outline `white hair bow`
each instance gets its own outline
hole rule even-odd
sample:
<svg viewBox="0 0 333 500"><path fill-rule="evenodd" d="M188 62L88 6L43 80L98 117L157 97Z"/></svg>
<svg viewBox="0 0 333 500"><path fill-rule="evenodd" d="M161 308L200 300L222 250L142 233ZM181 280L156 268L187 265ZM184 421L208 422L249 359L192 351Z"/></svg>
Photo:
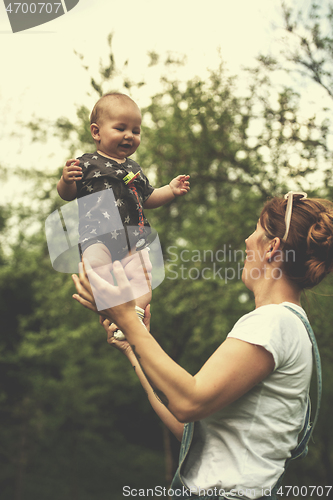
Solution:
<svg viewBox="0 0 333 500"><path fill-rule="evenodd" d="M285 242L287 239L289 232L293 206L293 199L294 195L302 195L302 199L301 197L300 200L306 199L307 197L307 193L302 192L298 192L290 191L283 197L288 200L287 203L286 211L285 216L285 224L286 228L285 233L282 239Z"/></svg>

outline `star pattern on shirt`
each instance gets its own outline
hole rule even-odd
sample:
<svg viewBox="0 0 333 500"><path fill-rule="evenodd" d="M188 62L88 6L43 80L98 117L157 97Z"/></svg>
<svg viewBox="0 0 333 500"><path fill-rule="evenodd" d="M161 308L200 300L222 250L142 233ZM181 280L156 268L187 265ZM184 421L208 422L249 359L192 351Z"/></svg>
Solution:
<svg viewBox="0 0 333 500"><path fill-rule="evenodd" d="M78 187L81 191L81 196L89 198L91 194L97 193L94 203L82 203L80 211L80 227L79 231L83 245L98 241L97 235L108 233L111 239L118 243L122 234L119 229L110 232L110 221L113 217L113 212L117 206L124 227L129 229L133 239L138 240L140 234L137 219L146 224L146 219L141 219L142 203L147 198L146 194L149 183L146 179L144 174L136 163L128 159L122 165L111 159L104 158L96 153L83 155L80 164L83 170L83 178ZM123 177L132 172L137 175L136 180L140 182L132 183L132 188L121 181ZM101 191L112 189L114 197L108 201ZM118 252L127 252L126 242L120 241ZM131 223L134 227L130 228Z"/></svg>

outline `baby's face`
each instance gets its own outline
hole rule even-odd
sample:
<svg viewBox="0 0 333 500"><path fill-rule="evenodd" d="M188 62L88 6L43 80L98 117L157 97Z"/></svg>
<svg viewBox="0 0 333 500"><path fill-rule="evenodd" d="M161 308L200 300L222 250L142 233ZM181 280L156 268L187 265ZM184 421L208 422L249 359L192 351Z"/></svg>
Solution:
<svg viewBox="0 0 333 500"><path fill-rule="evenodd" d="M125 99L119 99L111 98L105 103L103 112L95 130L92 123L91 130L94 141L98 141L98 150L105 155L116 160L123 160L134 153L140 144L141 138L141 114L139 108L132 101Z"/></svg>

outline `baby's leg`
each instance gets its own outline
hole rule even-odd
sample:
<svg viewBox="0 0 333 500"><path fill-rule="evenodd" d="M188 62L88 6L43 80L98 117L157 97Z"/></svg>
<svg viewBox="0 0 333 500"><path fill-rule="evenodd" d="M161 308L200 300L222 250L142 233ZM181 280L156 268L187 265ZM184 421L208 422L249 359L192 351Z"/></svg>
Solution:
<svg viewBox="0 0 333 500"><path fill-rule="evenodd" d="M137 306L144 310L151 301L152 297L151 276L152 265L149 258L149 253L147 249L145 249L123 259L123 265L127 276L134 294Z"/></svg>
<svg viewBox="0 0 333 500"><path fill-rule="evenodd" d="M95 243L84 250L83 254L83 258L88 260L89 263L96 273L109 283L114 284L113 278L111 273L112 269L112 259L111 254L107 247L102 243Z"/></svg>
<svg viewBox="0 0 333 500"><path fill-rule="evenodd" d="M133 255L122 260L123 265L131 286L135 298L137 314L142 320L144 316L144 310L151 300L152 295L151 290L151 271L152 267L147 250L140 251L142 252L137 252ZM83 253L83 258L88 260L90 265L98 275L109 283L114 284L112 273L112 259L111 254L107 247L101 243L95 243L87 248ZM119 329L114 335L119 340L123 340L125 337Z"/></svg>
<svg viewBox="0 0 333 500"><path fill-rule="evenodd" d="M142 250L122 259L122 264L124 268L126 275L129 280L136 304L136 311L139 318L143 323L145 308L150 302L152 297L151 276L152 265L149 258L148 250ZM114 333L114 337L118 340L124 340L125 338L124 333L118 330Z"/></svg>

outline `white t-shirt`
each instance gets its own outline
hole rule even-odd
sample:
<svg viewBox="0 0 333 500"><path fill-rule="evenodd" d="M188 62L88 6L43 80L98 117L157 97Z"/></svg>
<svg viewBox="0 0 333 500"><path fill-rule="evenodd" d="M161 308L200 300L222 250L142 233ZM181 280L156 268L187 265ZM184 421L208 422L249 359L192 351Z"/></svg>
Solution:
<svg viewBox="0 0 333 500"><path fill-rule="evenodd" d="M284 465L292 450L296 447L298 435L303 428L312 369L312 345L305 327L298 317L281 304L273 304L260 307L239 319L227 337L237 339L262 346L274 356L275 368L269 376L235 402L195 424L193 440L183 471L182 477L188 487L197 492L215 487L225 492L227 497L234 498L238 495L242 498L258 498L264 495L263 490L273 487L284 470ZM295 304L283 302L298 311L306 317L305 311Z"/></svg>

